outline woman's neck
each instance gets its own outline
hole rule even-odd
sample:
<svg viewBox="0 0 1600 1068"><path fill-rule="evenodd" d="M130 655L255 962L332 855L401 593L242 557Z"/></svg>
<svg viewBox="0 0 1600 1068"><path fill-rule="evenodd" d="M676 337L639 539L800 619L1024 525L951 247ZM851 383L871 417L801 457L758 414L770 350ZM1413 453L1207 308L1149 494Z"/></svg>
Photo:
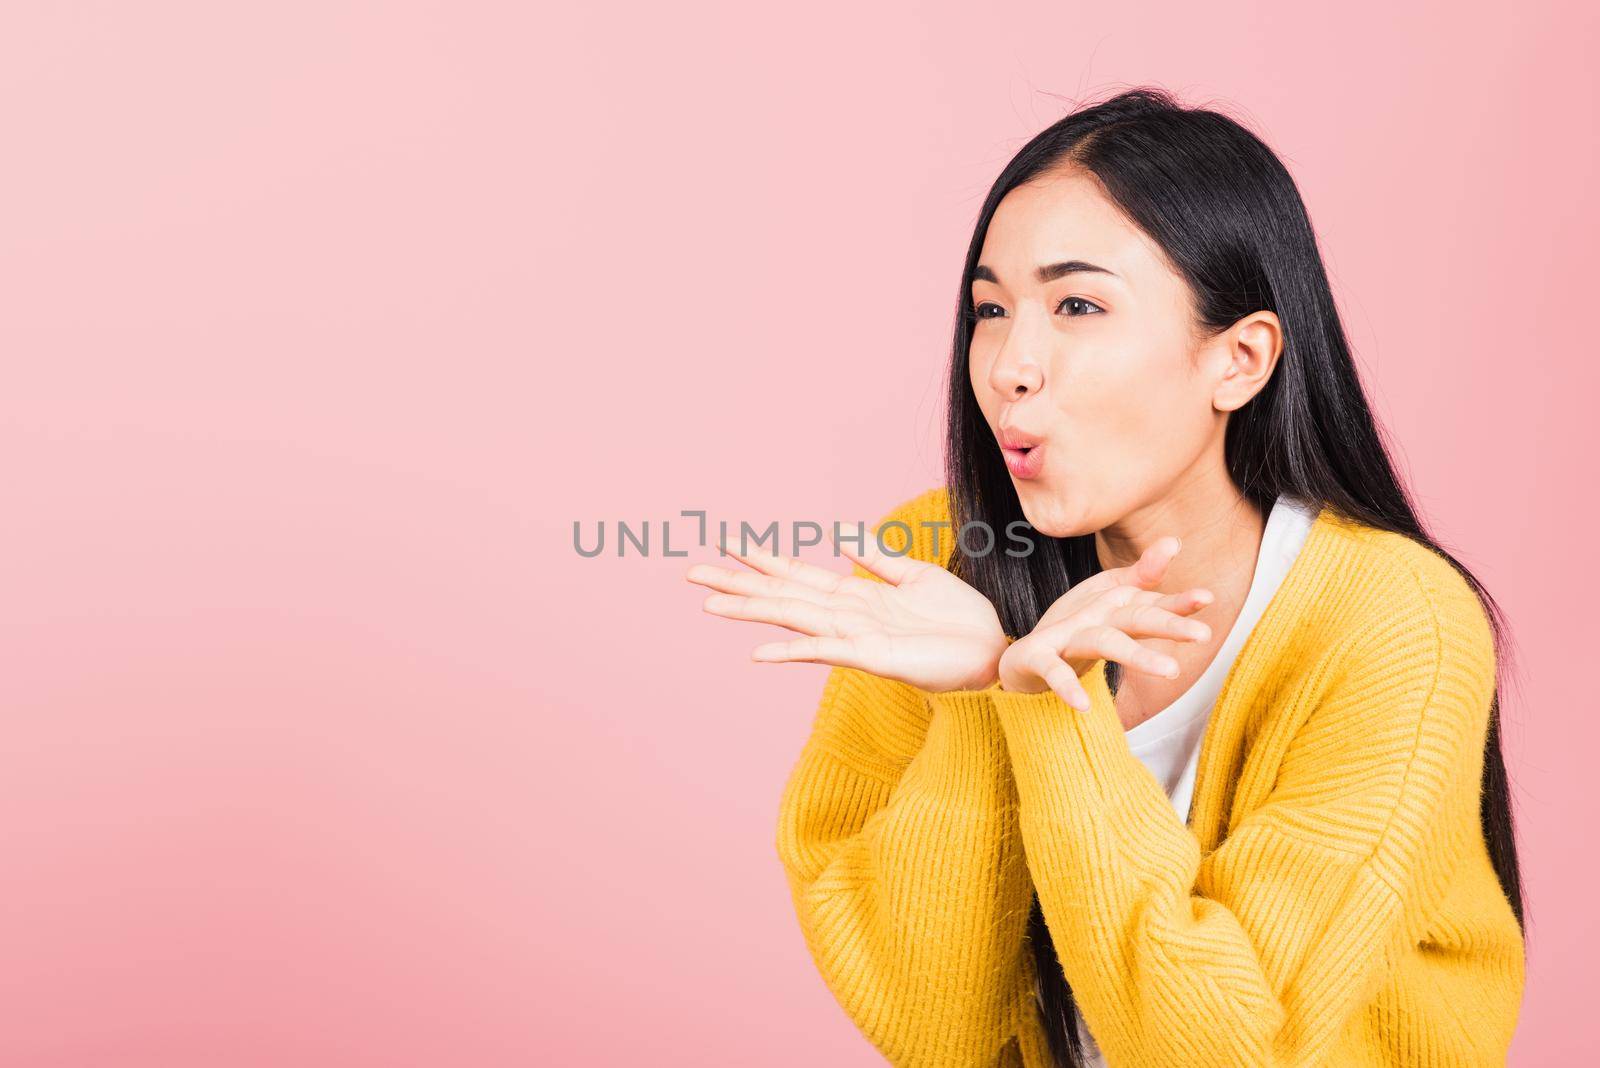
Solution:
<svg viewBox="0 0 1600 1068"><path fill-rule="evenodd" d="M1126 671L1116 694L1116 709L1125 729L1130 729L1154 715L1184 693L1210 665L1241 611L1252 584L1264 534L1266 515L1250 501L1234 491L1226 496L1213 493L1203 497L1169 498L1135 512L1095 535L1102 568L1130 565L1157 539L1172 534L1183 542L1159 588L1161 592L1176 593L1199 587L1210 590L1215 600L1187 617L1205 622L1211 629L1211 638L1204 642L1141 638L1141 645L1176 658L1180 666L1179 676L1170 680Z"/></svg>
<svg viewBox="0 0 1600 1068"><path fill-rule="evenodd" d="M1095 534L1096 551L1103 570L1134 564L1155 541L1168 535L1180 538L1183 547L1170 563L1160 588L1165 592L1179 592L1196 587L1210 588L1220 601L1227 587L1236 586L1247 592L1265 530L1266 514L1238 491L1224 473L1222 486L1189 486L1140 507Z"/></svg>

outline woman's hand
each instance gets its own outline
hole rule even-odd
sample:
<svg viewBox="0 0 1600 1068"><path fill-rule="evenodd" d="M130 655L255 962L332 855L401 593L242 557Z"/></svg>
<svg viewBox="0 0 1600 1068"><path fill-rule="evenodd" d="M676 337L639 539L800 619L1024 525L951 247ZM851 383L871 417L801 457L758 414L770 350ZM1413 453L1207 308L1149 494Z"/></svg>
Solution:
<svg viewBox="0 0 1600 1068"><path fill-rule="evenodd" d="M758 575L699 563L686 571L687 580L721 592L705 598L704 610L723 617L775 624L808 636L759 646L751 654L760 663L809 662L852 667L931 692L983 688L993 683L1007 639L994 608L984 596L944 568L906 557L885 555L869 537L860 555L837 544L842 553L884 582L827 570L776 555L742 555L724 547L722 551L757 571Z"/></svg>
<svg viewBox="0 0 1600 1068"><path fill-rule="evenodd" d="M1203 622L1184 618L1213 600L1210 591L1200 587L1180 594L1162 594L1155 591L1182 542L1171 535L1152 544L1133 565L1103 571L1075 585L1053 603L1030 633L1004 651L998 672L1003 690L1034 694L1050 688L1072 706L1086 711L1091 703L1080 679L1102 658L1118 662L1126 668L1175 678L1180 667L1175 659L1142 646L1136 638L1163 638L1175 640L1208 640L1212 630Z"/></svg>

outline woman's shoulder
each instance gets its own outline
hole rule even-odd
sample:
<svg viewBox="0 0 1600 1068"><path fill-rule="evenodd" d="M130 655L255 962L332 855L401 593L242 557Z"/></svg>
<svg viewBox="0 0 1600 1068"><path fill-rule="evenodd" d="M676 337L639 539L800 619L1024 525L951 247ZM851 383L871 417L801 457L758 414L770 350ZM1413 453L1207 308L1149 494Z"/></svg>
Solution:
<svg viewBox="0 0 1600 1068"><path fill-rule="evenodd" d="M1482 615L1481 602L1474 587L1452 560L1421 540L1399 532L1372 527L1329 511L1323 514L1342 544L1341 565L1346 580L1365 579L1364 585L1381 587L1385 595L1372 598L1390 609L1401 606L1425 607L1447 615L1460 613L1464 606L1476 606L1476 614Z"/></svg>
<svg viewBox="0 0 1600 1068"><path fill-rule="evenodd" d="M1373 527L1328 511L1321 518L1330 527L1323 604L1325 614L1342 616L1341 630L1354 637L1364 658L1423 658L1437 668L1450 664L1493 673L1495 654L1494 631L1484 603L1473 584L1453 561L1422 541L1399 532Z"/></svg>

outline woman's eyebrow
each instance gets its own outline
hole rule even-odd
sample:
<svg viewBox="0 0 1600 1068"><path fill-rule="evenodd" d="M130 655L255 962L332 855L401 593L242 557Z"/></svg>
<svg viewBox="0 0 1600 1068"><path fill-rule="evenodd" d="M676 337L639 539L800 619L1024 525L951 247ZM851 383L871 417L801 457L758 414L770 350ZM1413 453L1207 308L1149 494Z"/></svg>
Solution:
<svg viewBox="0 0 1600 1068"><path fill-rule="evenodd" d="M1047 283L1068 274L1083 272L1108 274L1113 277L1120 277L1108 269L1082 260L1070 260L1038 267L1034 274L1039 283ZM975 268L973 278L998 284L998 279L992 269L985 265L980 264Z"/></svg>

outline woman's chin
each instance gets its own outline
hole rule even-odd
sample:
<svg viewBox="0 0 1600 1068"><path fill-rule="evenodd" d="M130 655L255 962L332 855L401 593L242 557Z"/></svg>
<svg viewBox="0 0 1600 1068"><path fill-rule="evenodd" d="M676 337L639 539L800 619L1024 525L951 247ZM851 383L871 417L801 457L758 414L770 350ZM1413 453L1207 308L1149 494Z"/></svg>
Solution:
<svg viewBox="0 0 1600 1068"><path fill-rule="evenodd" d="M1055 538L1073 536L1084 532L1082 518L1072 510L1063 506L1061 495L1051 492L1042 484L1029 482L1019 487L1019 500L1024 516L1033 528L1044 535Z"/></svg>

